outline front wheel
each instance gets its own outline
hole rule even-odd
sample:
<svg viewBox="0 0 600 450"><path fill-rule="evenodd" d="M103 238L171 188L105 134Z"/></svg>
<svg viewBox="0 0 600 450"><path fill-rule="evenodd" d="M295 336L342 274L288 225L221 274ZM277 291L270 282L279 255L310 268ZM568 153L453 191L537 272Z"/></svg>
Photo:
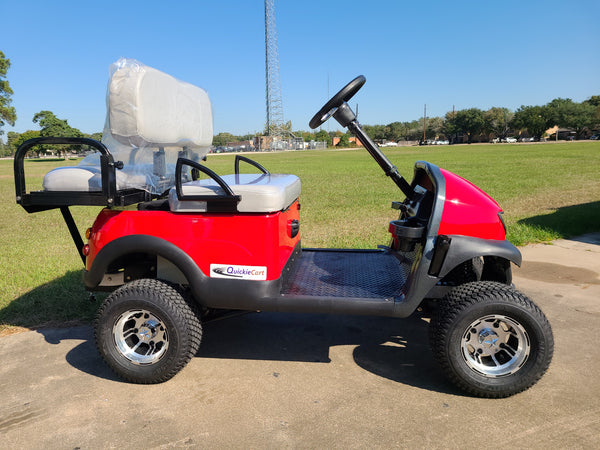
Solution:
<svg viewBox="0 0 600 450"><path fill-rule="evenodd" d="M181 370L196 353L200 344L202 333L201 323L191 307L177 290L165 283L151 279L141 279L124 285L108 296L99 309L95 322L95 336L98 349L103 358L116 374L130 382L143 384L160 383L168 380Z"/></svg>
<svg viewBox="0 0 600 450"><path fill-rule="evenodd" d="M494 398L508 397L524 390L536 383L546 371L552 358L554 345L551 327L541 310L523 294L504 284L492 282L476 282L465 284L454 289L441 302L431 321L430 330L430 341L435 357L449 379L462 389L475 396Z"/></svg>

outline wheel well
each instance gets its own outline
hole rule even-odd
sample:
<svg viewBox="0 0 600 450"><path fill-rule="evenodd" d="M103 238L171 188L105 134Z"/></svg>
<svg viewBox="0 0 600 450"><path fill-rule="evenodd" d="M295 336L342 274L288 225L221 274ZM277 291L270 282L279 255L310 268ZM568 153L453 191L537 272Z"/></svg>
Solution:
<svg viewBox="0 0 600 450"><path fill-rule="evenodd" d="M467 260L458 265L453 269L441 280L441 284L455 286L475 281L494 281L509 285L512 283L512 275L510 261L504 258L496 256L478 256Z"/></svg>
<svg viewBox="0 0 600 450"><path fill-rule="evenodd" d="M121 255L110 263L106 270L106 274L123 274L123 281L126 282L144 278L156 279L156 255L136 252Z"/></svg>
<svg viewBox="0 0 600 450"><path fill-rule="evenodd" d="M172 262L161 256L152 253L138 252L134 252L121 255L111 262L107 267L106 274L118 275L122 275L122 282L124 283L139 279L158 279L175 284L188 285L188 280L181 270Z"/></svg>
<svg viewBox="0 0 600 450"><path fill-rule="evenodd" d="M507 285L511 285L512 281L511 261L506 258L495 256L474 257L462 262L455 267L441 280L437 284L425 297L419 307L426 317L430 317L431 313L437 308L438 301L450 292L454 288L471 282L484 281L494 281Z"/></svg>

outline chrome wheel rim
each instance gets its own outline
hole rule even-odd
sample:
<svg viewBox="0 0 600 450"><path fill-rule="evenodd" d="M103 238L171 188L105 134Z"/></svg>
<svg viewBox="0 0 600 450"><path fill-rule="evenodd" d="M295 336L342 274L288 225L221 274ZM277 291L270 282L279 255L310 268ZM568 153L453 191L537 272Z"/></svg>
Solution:
<svg viewBox="0 0 600 450"><path fill-rule="evenodd" d="M147 365L157 363L165 354L169 345L168 333L166 327L161 319L157 316L149 311L142 309L125 311L116 321L113 327L113 335L115 344L120 353L127 359L133 363L139 365Z"/></svg>
<svg viewBox="0 0 600 450"><path fill-rule="evenodd" d="M527 332L521 324L512 318L502 315L488 315L472 322L466 329L462 336L461 345L462 355L467 365L473 370L488 377L500 377L507 376L516 372L524 365L530 355L530 340Z"/></svg>

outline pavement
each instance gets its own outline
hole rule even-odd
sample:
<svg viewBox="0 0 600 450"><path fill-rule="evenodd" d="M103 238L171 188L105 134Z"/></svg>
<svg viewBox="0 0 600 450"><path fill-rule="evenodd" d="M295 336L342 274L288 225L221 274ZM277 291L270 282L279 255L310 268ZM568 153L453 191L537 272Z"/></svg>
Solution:
<svg viewBox="0 0 600 450"><path fill-rule="evenodd" d="M494 400L466 397L445 380L434 363L428 344L426 320L417 316L408 319L255 313L206 324L201 351L182 372L165 384L146 386L127 384L115 377L97 354L90 326L30 331L0 338L0 448L67 449L124 448L175 449L184 448L465 448L473 445L512 448L598 448L600 441L600 353L597 341L600 316L600 233L577 239L522 247L524 265L514 270L514 284L540 306L552 325L555 338L555 356L547 374L533 388L507 399Z"/></svg>

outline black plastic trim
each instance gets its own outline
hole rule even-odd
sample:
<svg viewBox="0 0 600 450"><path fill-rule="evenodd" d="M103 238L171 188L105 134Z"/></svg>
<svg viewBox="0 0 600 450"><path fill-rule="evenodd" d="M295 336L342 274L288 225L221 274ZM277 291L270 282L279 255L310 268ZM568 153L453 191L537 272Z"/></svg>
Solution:
<svg viewBox="0 0 600 450"><path fill-rule="evenodd" d="M483 257L490 256L499 257L513 262L519 267L522 262L522 256L518 248L507 240L502 241L498 240L483 239L469 236L451 235L450 237L452 241L441 270L438 275L442 278L448 274L453 269L462 263L472 258L481 256Z"/></svg>
<svg viewBox="0 0 600 450"><path fill-rule="evenodd" d="M295 238L298 234L300 230L300 225L299 220L295 219L288 223L289 229L289 235L291 239Z"/></svg>
<svg viewBox="0 0 600 450"><path fill-rule="evenodd" d="M437 237L435 245L434 254L430 266L428 273L433 276L438 276L440 272L451 244L452 239L445 235L441 235Z"/></svg>
<svg viewBox="0 0 600 450"><path fill-rule="evenodd" d="M435 244L444 206L446 188L445 179L440 169L436 165L419 160L415 165L415 173L412 184L413 190L419 172L423 172L429 179L432 185L432 192L435 194L424 238L421 256L415 262L407 283L405 299L401 302L397 302L395 306L394 317L407 317L413 313L428 293L438 282L440 277L429 275L428 271L434 254Z"/></svg>

